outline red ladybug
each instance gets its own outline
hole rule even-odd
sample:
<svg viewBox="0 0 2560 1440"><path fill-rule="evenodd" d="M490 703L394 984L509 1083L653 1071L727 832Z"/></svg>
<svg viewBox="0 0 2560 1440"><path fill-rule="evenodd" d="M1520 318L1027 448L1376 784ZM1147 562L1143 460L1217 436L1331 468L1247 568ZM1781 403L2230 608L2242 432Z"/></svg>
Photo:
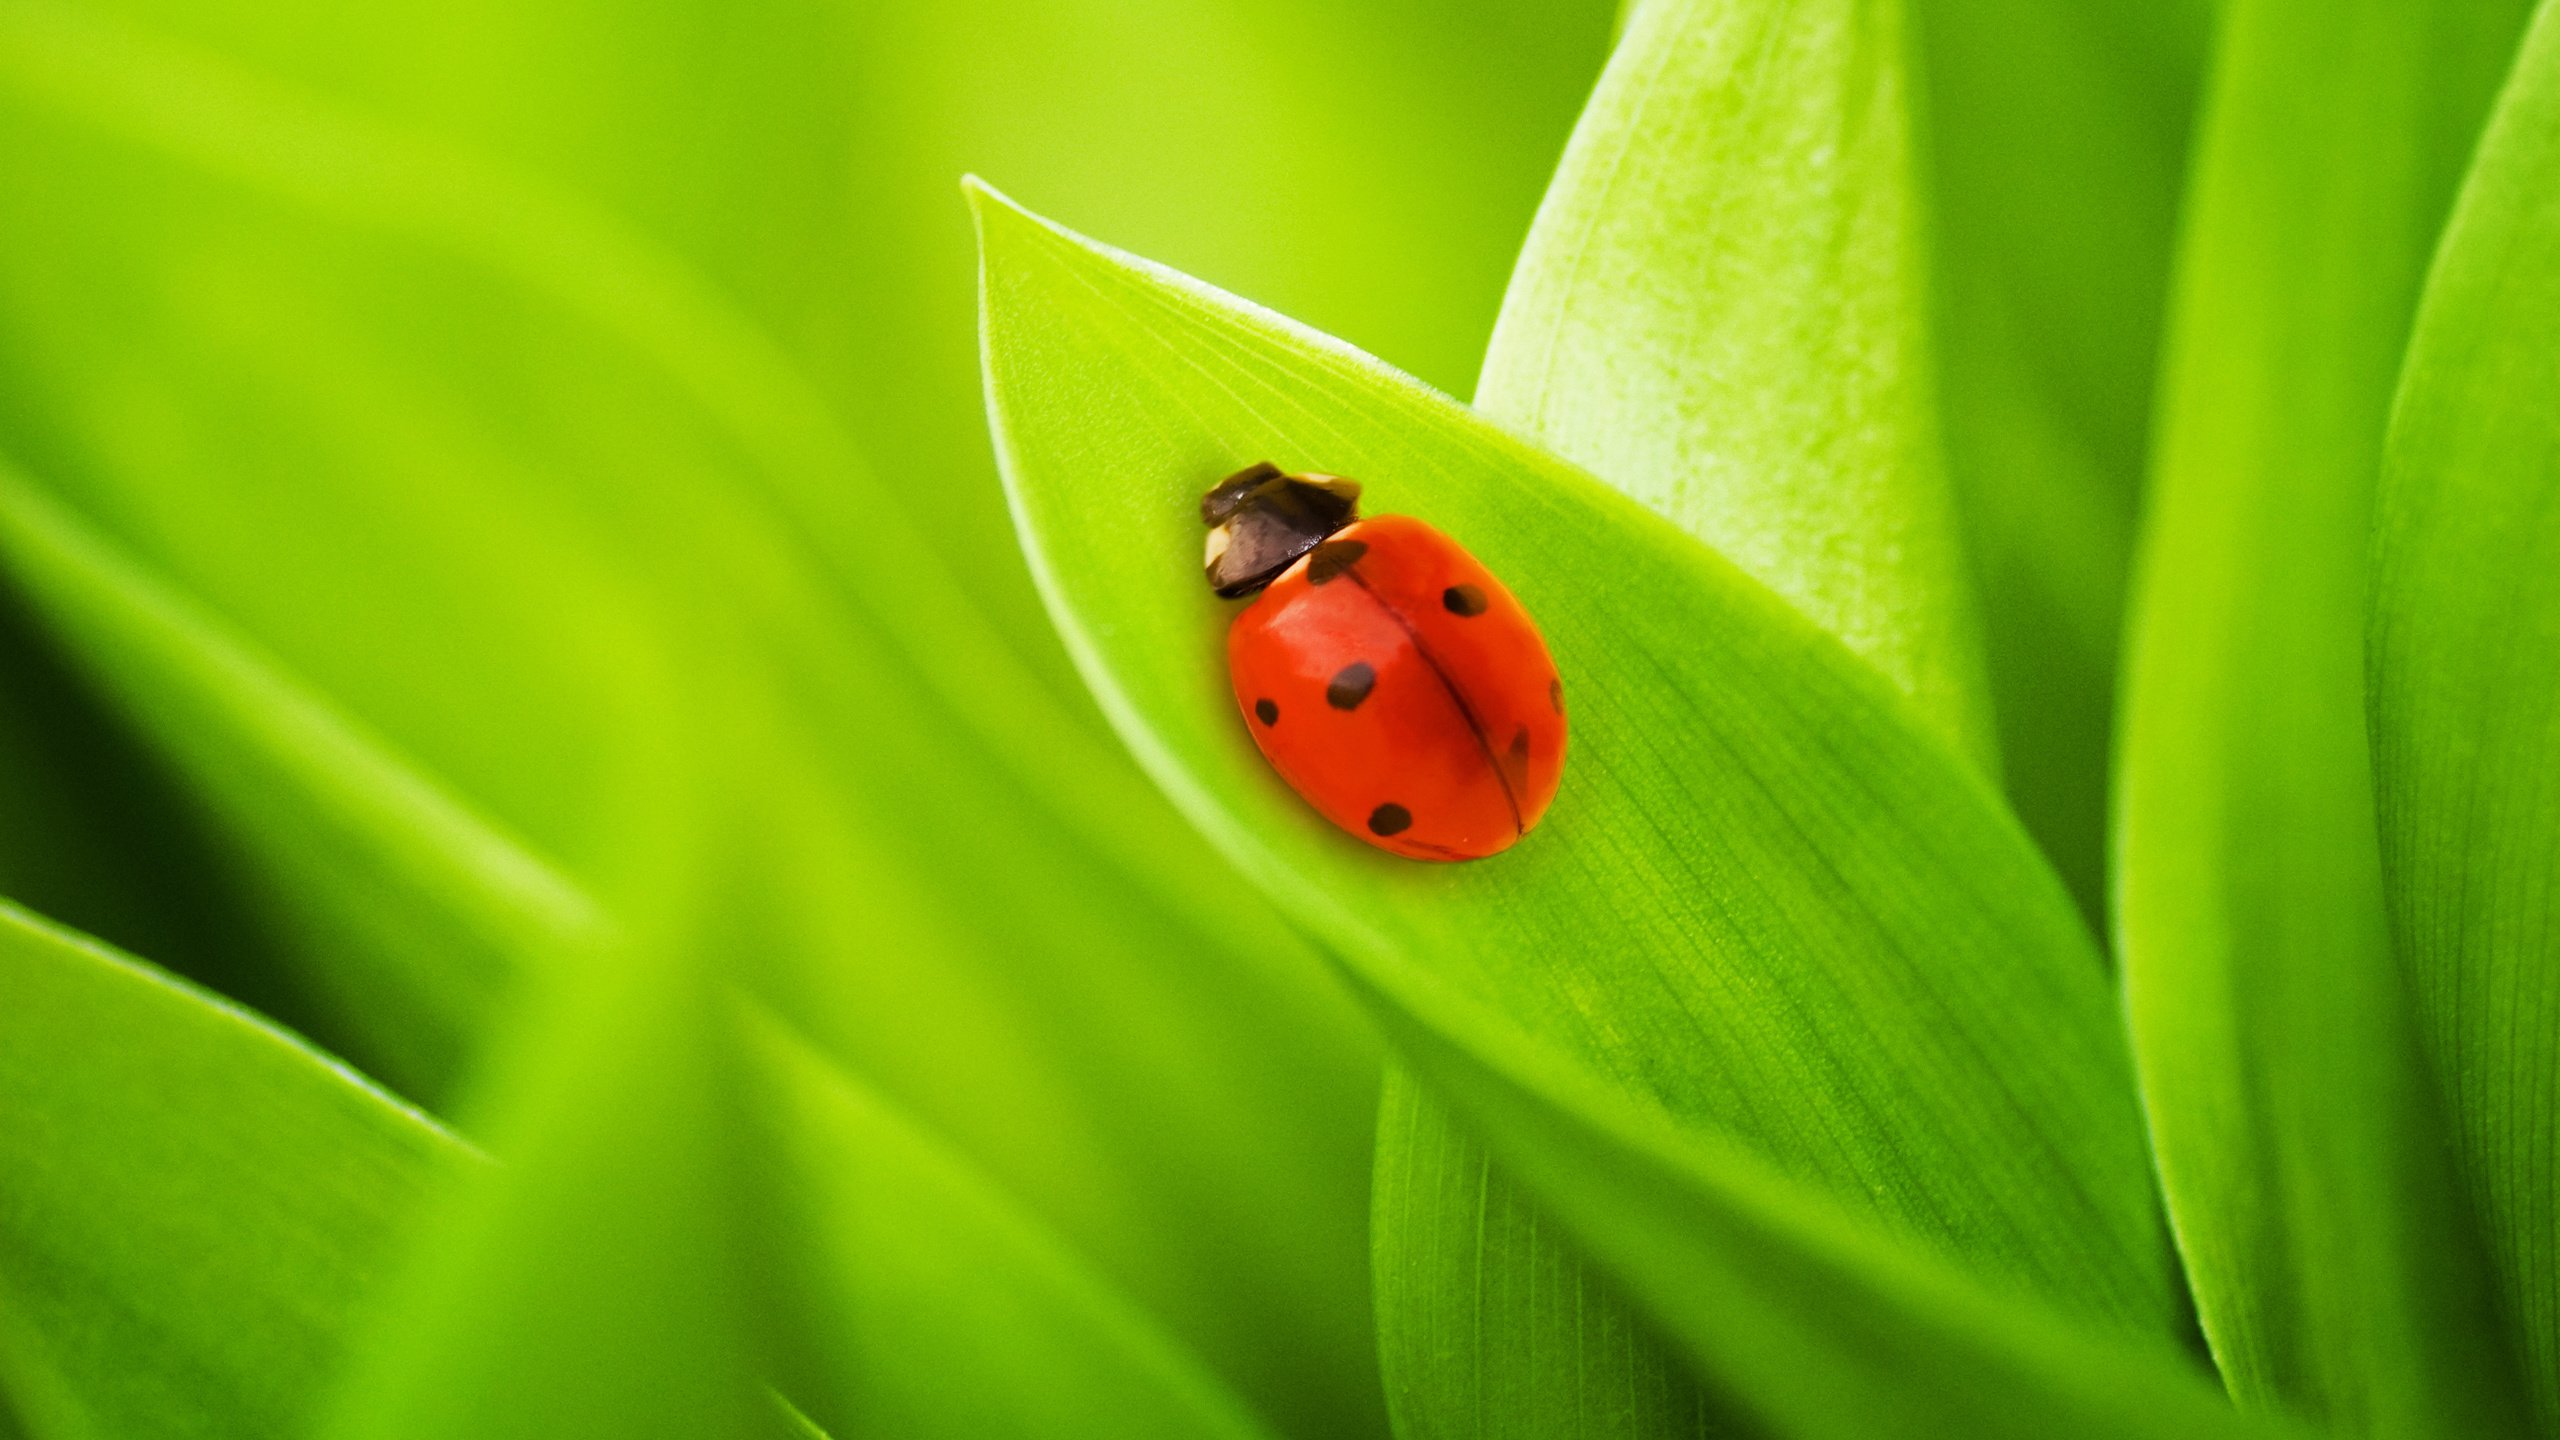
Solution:
<svg viewBox="0 0 2560 1440"><path fill-rule="evenodd" d="M1366 842L1410 858L1445 861L1482 858L1503 851L1538 823L1558 788L1568 738L1560 680L1536 625L1508 589L1457 543L1420 520L1402 516L1357 519L1358 484L1340 476L1284 473L1267 461L1230 477L1203 496L1208 582L1224 598L1262 594L1231 622L1227 652L1235 697L1259 749L1292 788L1332 822Z"/></svg>

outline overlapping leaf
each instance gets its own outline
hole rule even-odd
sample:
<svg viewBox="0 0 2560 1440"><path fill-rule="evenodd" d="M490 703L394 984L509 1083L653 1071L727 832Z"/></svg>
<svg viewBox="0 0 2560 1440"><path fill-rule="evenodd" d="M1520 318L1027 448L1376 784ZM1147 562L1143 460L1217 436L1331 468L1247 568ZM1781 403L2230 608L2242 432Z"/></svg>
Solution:
<svg viewBox="0 0 2560 1440"><path fill-rule="evenodd" d="M1660 0L1637 11L1581 124L1530 236L1489 352L1476 404L1593 471L1740 565L1880 670L1948 741L1987 765L1996 752L1973 606L1937 445L1902 12L1897 2L1794 6ZM1569 1246L1545 1234L1503 1175L1451 1134L1425 1098L1391 1092L1387 1104L1407 1128L1382 1135L1377 1217L1382 1343L1397 1411L1411 1433L1545 1433L1590 1414L1635 1433L1695 1430L1698 1401L1652 1378L1667 1368L1601 1287L1577 1279Z"/></svg>
<svg viewBox="0 0 2560 1440"><path fill-rule="evenodd" d="M2293 1403L2356 1434L2508 1433L2521 1422L2509 1357L2480 1292L2474 1245L2447 1182L2443 1136L2416 1054L2384 923L2366 753L2359 606L2386 408L2424 265L2522 16L2521 4L2428 6L2247 0L2226 8L2164 383L2159 465L2132 645L2121 775L2120 925L2129 1000L2167 1195L2207 1336L2236 1393L2251 1403Z"/></svg>
<svg viewBox="0 0 2560 1440"><path fill-rule="evenodd" d="M427 1119L300 1042L201 992L9 906L0 910L0 1108L9 1118L0 1129L0 1374L38 1437L292 1435L313 1415L347 1351L354 1319L378 1292L416 1224L461 1175L478 1172L475 1154Z"/></svg>
<svg viewBox="0 0 2560 1440"><path fill-rule="evenodd" d="M340 1030L359 1036L390 1078L428 1093L440 1092L522 968L587 943L604 922L590 901L540 861L180 597L159 588L16 474L0 469L0 551L15 582L60 628L255 856L249 890L268 911Z"/></svg>
<svg viewBox="0 0 2560 1440"><path fill-rule="evenodd" d="M1359 1202L1371 1061L1298 953L1218 865L1169 840L1180 823L1064 710L967 630L973 609L1033 616L985 470L966 324L970 249L946 177L957 158L1072 152L1048 173L1334 313L1369 317L1425 360L1473 355L1485 306L1587 55L1528 11L1457 18L1368 5L1222 12L1002 3L863 12L688 5L232 6L131 2L102 8L13 7L0 56L9 180L63 199L5 236L11 443L91 526L572 875L592 880L617 791L639 771L622 717L645 704L661 638L714 610L712 651L775 644L783 694L736 744L772 762L741 923L776 941L769 979L833 1045L866 1051L886 1086L1048 1211L1273 1406L1335 1431L1372 1423ZM1286 129L1231 123L1236 94L1324 68L1345 94ZM1124 183L1136 134L1166 168L1221 175L1227 192ZM828 403L842 404L898 484L865 485ZM823 590L842 582L867 597L874 634L846 637ZM1424 286L1335 254L1385 254L1438 277ZM966 597L907 564L930 551L957 562ZM704 497L757 491L791 522ZM1014 778L967 735L995 733ZM626 230L561 187L630 216Z"/></svg>
<svg viewBox="0 0 2560 1440"><path fill-rule="evenodd" d="M1989 757L1977 622L1967 592L1936 428L1901 0L1831 0L1792 6L1741 0L1656 0L1638 7L1563 160L1507 293L1475 401L1488 414L1520 427L1733 560L1887 674L1954 745Z"/></svg>
<svg viewBox="0 0 2560 1440"><path fill-rule="evenodd" d="M748 1023L745 1096L775 1189L763 1203L792 1243L790 1254L768 1257L781 1267L781 1288L801 1293L791 1343L807 1381L793 1387L839 1436L1138 1435L1248 1440L1265 1433L1240 1402L1128 1301L892 1106L779 1026L759 1018Z"/></svg>
<svg viewBox="0 0 2560 1440"><path fill-rule="evenodd" d="M634 800L640 827L629 843L635 888L610 942L549 969L510 1012L496 1057L476 1088L473 1121L504 1163L435 1218L314 1434L342 1440L594 1434L679 1437L760 1434L772 1426L745 1235L724 1033L716 1020L725 985L712 951L698 942L702 897L693 848L712 832L706 776L671 771L663 783ZM734 689L706 667L701 695L671 702L660 720L673 734L696 735Z"/></svg>
<svg viewBox="0 0 2560 1440"><path fill-rule="evenodd" d="M2450 1113L2464 1186L2495 1258L2498 1291L2544 1433L2560 1423L2560 1164L2551 1117L2560 1112L2560 830L2553 757L2560 752L2560 526L2560 202L2560 9L2544 3L2513 72L2437 260L2407 363L2388 449L2370 590L2369 711L2390 915L2434 1078Z"/></svg>
<svg viewBox="0 0 2560 1440"><path fill-rule="evenodd" d="M2185 152L2212 5L2206 0L1911 0L1923 86L1937 369L1951 469L1979 594L2008 796L2093 921L2103 913L2106 784L2124 584L2147 442L2170 245L2185 184Z"/></svg>
<svg viewBox="0 0 2560 1440"><path fill-rule="evenodd" d="M989 395L1027 548L1073 653L1141 760L1212 839L1331 948L1384 1005L1583 1126L1611 1130L1588 1105L1740 1150L1931 1254L1960 1253L1995 1290L2038 1286L2090 1324L2157 1336L2169 1321L2139 1138L2101 974L2063 894L1989 794L1871 672L1761 589L1655 519L1360 356L1190 282L1087 243L982 195ZM1237 727L1218 666L1219 611L1196 578L1195 490L1245 456L1360 474L1380 507L1425 512L1508 577L1543 622L1561 663L1577 748L1556 812L1531 840L1496 861L1468 867L1420 867L1363 849L1326 828L1281 791ZM1722 1353L1694 1357L1816 1432L1843 1422L1803 1411L1851 1362L1823 1346L1805 1371L1775 1378ZM1773 1307L1812 1302L1779 1285L1752 1298ZM1914 1421L1862 1410L1861 1422L1887 1431ZM1620 1283L1646 1283L1630 1256L1616 1255Z"/></svg>
<svg viewBox="0 0 2560 1440"><path fill-rule="evenodd" d="M756 813L720 905L753 947L750 974L828 1044L862 1056L883 1087L1029 1201L1266 1404L1341 1430L1374 1423L1360 1201L1374 1061L1339 998L1211 858L1158 839L1177 823L1156 794L1027 675L897 514L804 374L682 264L608 217L421 130L352 115L163 35L89 14L26 6L0 21L10 165L84 198L13 234L21 276L52 267L13 295L11 341L45 384L16 395L14 431L79 517L432 775L578 881L609 887L623 803L662 763L645 725L660 679L713 663L744 687L722 744L746 756L736 800ZM112 355L130 379L145 425L95 395ZM363 594L371 614L309 604L312 594ZM230 517L211 524L203 498L220 488Z"/></svg>
<svg viewBox="0 0 2560 1440"><path fill-rule="evenodd" d="M12 820L0 829L0 892L69 926L136 953L166 956L167 964L272 1015L308 1026L313 1008L291 987L275 984L276 970L240 952L252 928L225 914L230 897L209 873L216 868L201 825L192 824L182 794L48 640L13 590L0 586L0 667L12 682L0 691L0 811Z"/></svg>

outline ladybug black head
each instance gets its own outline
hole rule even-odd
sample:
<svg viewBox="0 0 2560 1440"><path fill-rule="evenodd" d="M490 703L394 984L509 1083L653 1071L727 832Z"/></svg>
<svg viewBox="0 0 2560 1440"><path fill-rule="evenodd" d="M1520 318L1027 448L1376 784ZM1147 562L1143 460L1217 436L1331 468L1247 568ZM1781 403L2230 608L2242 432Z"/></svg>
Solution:
<svg viewBox="0 0 2560 1440"><path fill-rule="evenodd" d="M1237 598L1263 588L1299 557L1357 518L1358 483L1344 477L1314 473L1286 474L1267 460L1228 477L1202 496L1201 514L1209 529L1204 567L1209 585L1223 598Z"/></svg>

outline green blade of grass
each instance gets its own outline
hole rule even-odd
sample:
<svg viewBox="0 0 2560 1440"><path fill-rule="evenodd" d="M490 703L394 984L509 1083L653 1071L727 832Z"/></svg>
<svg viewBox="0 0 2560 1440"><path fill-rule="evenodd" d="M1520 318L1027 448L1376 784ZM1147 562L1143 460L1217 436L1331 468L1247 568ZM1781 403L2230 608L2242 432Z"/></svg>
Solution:
<svg viewBox="0 0 2560 1440"><path fill-rule="evenodd" d="M2163 418L2129 659L2119 814L2119 924L2130 1010L2168 1200L2206 1334L2235 1394L2251 1405L2291 1404L2357 1434L2501 1433L2520 1424L2507 1352L2479 1293L2475 1244L2445 1180L2444 1135L2418 1062L2382 906L2364 722L2360 600L2386 409L2424 266L2523 14L2521 4L2433 6L2246 0L2226 7L2162 386Z"/></svg>
<svg viewBox="0 0 2560 1440"><path fill-rule="evenodd" d="M802 1293L788 1348L800 1356L793 1392L839 1434L850 1436L1135 1435L1251 1440L1266 1433L1234 1396L1130 1301L970 1166L865 1084L778 1024L752 1016L745 1034L750 1113L774 1159L771 1205L792 1245L784 1287Z"/></svg>
<svg viewBox="0 0 2560 1440"><path fill-rule="evenodd" d="M1398 1437L1424 1437L1732 1435L1754 1433L1729 1393L1710 1397L1677 1339L1541 1205L1539 1197L1501 1165L1425 1079L1391 1064L1382 1091L1372 1194L1372 1253L1381 1368Z"/></svg>
<svg viewBox="0 0 2560 1440"><path fill-rule="evenodd" d="M1806 1436L2195 1437L2302 1437L2307 1431L2275 1417L2242 1415L2181 1356L2159 1343L2099 1334L2037 1302L1994 1288L1875 1228L1714 1137L1675 1134L1659 1115L1628 1111L1589 1075L1564 1073L1528 1056L1517 1031L1419 976L1372 992L1405 1053L1492 1142L1495 1152L1652 1313L1723 1395L1743 1402L1775 1433Z"/></svg>
<svg viewBox="0 0 2560 1440"><path fill-rule="evenodd" d="M2210 0L1913 0L1924 86L1939 375L1947 442L1968 552L1979 589L2007 795L2094 922L2104 913L2106 775L2124 587L2146 447L2168 264Z"/></svg>
<svg viewBox="0 0 2560 1440"><path fill-rule="evenodd" d="M1026 547L1072 653L1141 761L1215 843L1358 977L1405 1000L1425 979L1506 1020L1504 1060L1571 1065L1621 1103L1730 1142L1892 1230L2104 1326L2163 1335L2171 1308L2129 1082L2102 973L2065 896L1990 793L1866 665L1665 523L1369 360L1189 281L1069 235L980 192L990 404ZM1237 725L1218 657L1219 608L1197 580L1196 491L1247 456L1361 475L1378 508L1426 513L1505 575L1539 617L1561 664L1577 749L1553 817L1515 851L1484 865L1423 867L1368 851L1325 827L1280 788Z"/></svg>
<svg viewBox="0 0 2560 1440"><path fill-rule="evenodd" d="M442 1440L446 1437L713 1436L760 1434L772 1423L741 1195L743 1158L723 1016L726 958L699 935L696 846L711 834L690 777L675 777L652 793L634 863L651 878L621 932L630 937L584 965L557 966L514 1015L476 1090L473 1121L503 1163L438 1216L381 1307L315 1435L331 1440ZM717 669L705 670L703 697L668 719L685 729L730 692Z"/></svg>
<svg viewBox="0 0 2560 1440"><path fill-rule="evenodd" d="M898 686L893 666L830 707L861 745L771 749L770 757L805 756L764 793L739 863L758 872L755 933L773 936L766 989L797 1024L1060 1231L1264 1411L1310 1433L1363 1433L1380 1422L1367 1310L1363 1199L1377 1059L1356 1014L1261 900L1191 842L1152 863L1195 884L1194 903L1177 910L1057 826L964 743L941 710ZM827 812L817 792L840 783L857 824ZM1166 823L1142 808L1125 818ZM1162 808L1152 791L1129 798Z"/></svg>
<svg viewBox="0 0 2560 1440"><path fill-rule="evenodd" d="M1992 764L1979 643L1939 448L1929 368L1902 7L1898 0L1828 0L1799 6L1741 0L1659 0L1638 7L1551 186L1505 300L1476 394L1479 409L1527 431L1731 559L1909 691L1944 739Z"/></svg>
<svg viewBox="0 0 2560 1440"><path fill-rule="evenodd" d="M550 855L588 860L621 780L612 716L642 699L624 677L645 632L630 591L524 473L544 463L518 440L524 406L474 413L468 387L437 383L452 341L493 320L493 296L470 294L386 227L385 188L434 213L439 157L381 156L326 130L224 64L91 14L27 6L0 24L0 125L11 187L63 197L0 247L0 304L9 315L4 418L12 451L99 531L178 581L331 695L356 698L371 725ZM476 384L528 382L548 352L529 346ZM483 212L523 215L525 200L482 195ZM560 404L578 392L525 389Z"/></svg>
<svg viewBox="0 0 2560 1440"><path fill-rule="evenodd" d="M2560 8L2542 5L2464 191L2430 281L2405 368L2385 466L2369 595L2368 700L2388 906L2437 1089L2449 1107L2464 1186L2496 1263L2499 1296L2544 1433L2560 1426L2560 1171L2550 1118L2560 1109L2560 882L2552 758L2560 749L2552 699L2560 685L2560 388L2553 358L2560 355Z"/></svg>
<svg viewBox="0 0 2560 1440"><path fill-rule="evenodd" d="M308 1033L322 1020L321 1008L305 987L269 962L258 931L220 878L219 847L183 789L49 637L12 586L0 580L0 670L11 678L0 697L0 880L0 895L129 953L154 955L167 967Z"/></svg>
<svg viewBox="0 0 2560 1440"><path fill-rule="evenodd" d="M761 1014L741 1032L733 978L751 973L740 938L687 919L689 875L719 873L670 852L635 933L657 937L583 976L556 976L483 1101L494 1146L509 1162L421 1253L404 1300L382 1324L324 1433L337 1437L750 1433L768 1413L757 1375L780 1379L847 1435L1102 1433L1104 1416L1148 1434L1208 1434L1246 1440L1259 1431L1197 1363L930 1138ZM661 817L653 829L680 851L770 820L757 806L748 813ZM748 690L710 670L686 707L691 719L725 710ZM713 765L703 799L734 795Z"/></svg>
<svg viewBox="0 0 2560 1440"><path fill-rule="evenodd" d="M297 1434L343 1361L353 1320L372 1298L414 1226L477 1157L433 1123L293 1037L163 974L7 906L0 912L0 1112L0 1369L36 1436L173 1437Z"/></svg>
<svg viewBox="0 0 2560 1440"><path fill-rule="evenodd" d="M605 901L618 798L663 759L639 735L661 679L715 663L747 691L721 748L757 758L737 778L770 822L747 833L721 902L762 945L750 970L792 1015L1059 1228L1257 1402L1319 1431L1375 1428L1361 1188L1374 1089L1374 1044L1305 952L1215 858L1167 839L1181 822L1121 754L1025 671L867 469L812 378L696 271L616 218L412 124L348 113L217 51L92 13L35 5L0 12L1 159L74 200L18 229L4 351L48 378L15 418L68 472L62 500L352 717ZM149 425L100 399L103 375L128 377ZM366 612L309 604L312 593L366 596ZM465 623L435 627L458 576Z"/></svg>
<svg viewBox="0 0 2560 1440"><path fill-rule="evenodd" d="M69 631L92 636L91 652L114 660L118 679L144 697L135 708L169 727L173 749L238 789L215 794L257 808L235 832L277 848L278 893L351 918L343 925L314 920L308 940L388 947L381 968L328 970L353 1014L382 1028L386 1050L474 1033L494 1023L494 995L455 988L496 978L456 964L462 954L483 952L452 931L478 913L529 925L503 881L528 861L288 681L212 630L190 608L162 594L22 486L6 492L18 569L62 607ZM910 1340L874 1351L875 1378L900 1377L913 1391L930 1391L967 1351L950 1356ZM894 933L894 887L878 878L853 897L875 940ZM471 1330L501 1298L476 1290L444 1298L446 1330ZM440 1363L407 1383L412 1391L442 1393L456 1389L450 1334L428 1349ZM397 1417L420 1399L369 1391L367 1411ZM544 890L570 909L592 913L591 901L554 876ZM485 953L487 964L511 980L526 955L504 946ZM607 1117L648 1109L627 1089L598 1102ZM879 1197L909 1216L930 1208L930 1202L893 1189ZM937 1005L965 1023L971 1001L956 996ZM1003 867L1018 880L1031 860L1017 850ZM910 1009L888 1009L896 1030L914 1030ZM981 1341L980 1362L1000 1360L1004 1345ZM1258 1175L1253 1182L1293 1196L1296 1186ZM834 1003L878 1008L856 990ZM397 886L374 882L377 869L408 879ZM869 1049L890 1044L890 1030L866 1036ZM819 878L841 890L843 876L831 871ZM672 1214L662 1196L644 1208ZM1273 1264L1304 1252L1283 1249Z"/></svg>
<svg viewBox="0 0 2560 1440"><path fill-rule="evenodd" d="M404 1088L439 1092L521 968L591 940L604 923L592 902L551 868L190 602L157 583L14 472L0 466L0 548L10 580L76 644L84 660L254 856L246 888L327 1004L329 1018Z"/></svg>
<svg viewBox="0 0 2560 1440"><path fill-rule="evenodd" d="M1939 452L1929 367L1902 6L1853 0L1809 6L1663 0L1638 10L1579 126L1525 248L1486 360L1477 406L1587 467L1738 564L1878 668L1949 742L1988 767L1995 749L1975 616ZM1570 1250L1423 1096L1390 1088L1375 1202L1382 1344L1396 1410L1408 1433L1539 1433L1594 1415L1631 1433L1695 1431L1699 1410L1604 1285L1583 1282Z"/></svg>

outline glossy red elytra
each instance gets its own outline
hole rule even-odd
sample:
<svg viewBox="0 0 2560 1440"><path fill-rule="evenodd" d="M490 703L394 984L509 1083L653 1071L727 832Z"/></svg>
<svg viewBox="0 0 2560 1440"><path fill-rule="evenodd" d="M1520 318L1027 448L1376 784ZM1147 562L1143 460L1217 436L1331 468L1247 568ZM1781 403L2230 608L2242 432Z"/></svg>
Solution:
<svg viewBox="0 0 2560 1440"><path fill-rule="evenodd" d="M1224 598L1260 595L1231 622L1227 649L1235 698L1259 749L1292 788L1333 823L1370 844L1410 858L1445 861L1484 858L1506 849L1539 822L1558 788L1568 739L1560 680L1537 626L1507 588L1453 539L1409 516L1357 517L1358 484L1340 476L1284 473L1267 462L1232 475L1203 496L1208 582Z"/></svg>

